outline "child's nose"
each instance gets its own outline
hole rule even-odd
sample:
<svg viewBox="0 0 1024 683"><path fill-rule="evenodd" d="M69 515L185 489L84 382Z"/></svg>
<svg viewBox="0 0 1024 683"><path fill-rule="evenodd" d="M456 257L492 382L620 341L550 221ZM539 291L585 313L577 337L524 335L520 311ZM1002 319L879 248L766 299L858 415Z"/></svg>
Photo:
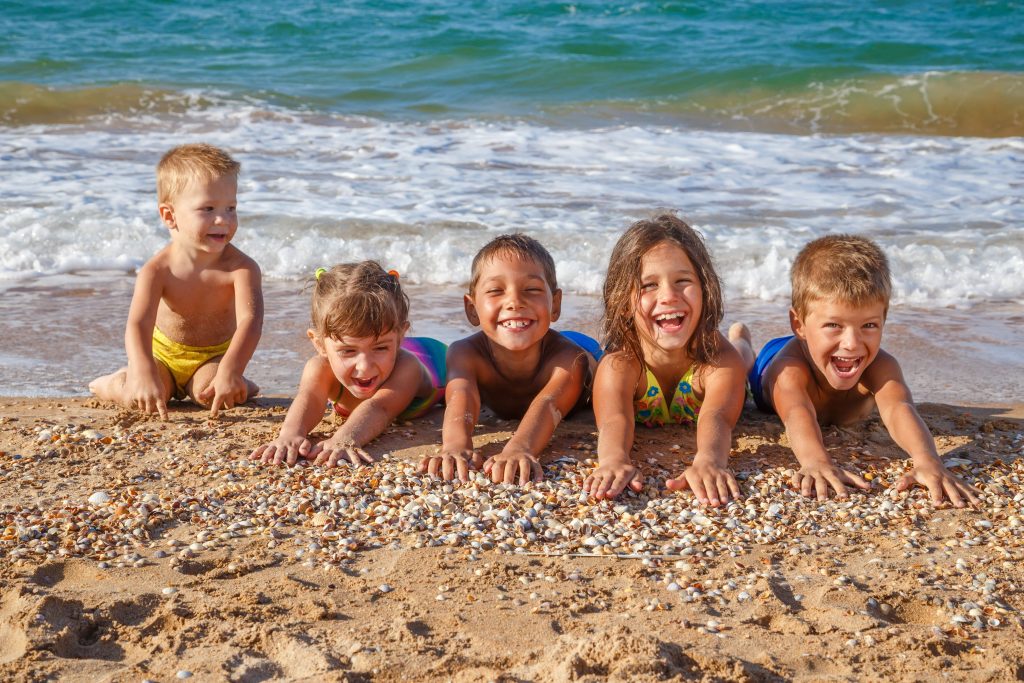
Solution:
<svg viewBox="0 0 1024 683"><path fill-rule="evenodd" d="M858 348L860 341L860 337L859 330L855 327L847 327L844 331L842 337L842 341L844 348L853 349Z"/></svg>

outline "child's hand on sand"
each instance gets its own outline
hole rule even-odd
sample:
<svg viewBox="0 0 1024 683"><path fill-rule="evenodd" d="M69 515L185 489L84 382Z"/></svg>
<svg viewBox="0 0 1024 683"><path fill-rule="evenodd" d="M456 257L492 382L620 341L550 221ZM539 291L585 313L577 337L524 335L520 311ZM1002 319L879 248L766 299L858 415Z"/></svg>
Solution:
<svg viewBox="0 0 1024 683"><path fill-rule="evenodd" d="M940 464L932 464L917 465L896 483L896 490L902 492L916 485L924 486L930 491L933 505L940 505L946 497L957 508L965 508L964 497L973 506L978 506L982 502L976 489L964 482Z"/></svg>
<svg viewBox="0 0 1024 683"><path fill-rule="evenodd" d="M294 436L288 437L281 435L275 441L257 447L249 457L254 460L258 460L264 464L280 464L284 462L290 466L295 465L299 457L308 458L313 446L309 439L303 436Z"/></svg>
<svg viewBox="0 0 1024 683"><path fill-rule="evenodd" d="M524 485L532 480L537 482L541 481L543 477L541 465L537 457L523 450L506 448L502 452L491 457L484 463L483 468L484 473L489 475L493 483L516 483L517 473L519 485Z"/></svg>
<svg viewBox="0 0 1024 683"><path fill-rule="evenodd" d="M217 418L220 409L230 409L245 402L248 395L248 388L241 374L222 372L218 371L213 381L197 397L202 404L210 406L212 418Z"/></svg>
<svg viewBox="0 0 1024 683"><path fill-rule="evenodd" d="M635 492L640 492L643 487L643 477L639 469L628 461L617 461L598 465L592 474L587 477L583 484L583 490L599 500L616 498L627 486Z"/></svg>
<svg viewBox="0 0 1024 683"><path fill-rule="evenodd" d="M439 476L446 480L451 480L457 477L462 482L467 482L470 469L479 469L483 462L482 456L474 450L450 450L444 451L437 455L425 456L421 461L417 471L427 473L433 476Z"/></svg>
<svg viewBox="0 0 1024 683"><path fill-rule="evenodd" d="M669 490L680 491L691 490L701 505L709 505L713 507L726 504L733 499L739 499L741 496L738 484L732 472L707 459L697 456L692 465L676 478L667 480L666 485Z"/></svg>
<svg viewBox="0 0 1024 683"><path fill-rule="evenodd" d="M800 491L803 496L808 497L816 496L819 501L827 500L830 487L835 490L837 499L845 499L848 495L846 485L848 484L864 490L869 490L872 486L859 475L843 468L836 467L832 462L825 461L803 465L800 470L795 473L791 481L793 487Z"/></svg>
<svg viewBox="0 0 1024 683"><path fill-rule="evenodd" d="M371 464L375 461L372 456L363 449L349 441L346 441L333 437L315 445L309 452L307 457L312 460L314 465L324 465L329 468L336 466L339 462L348 461L354 468L364 464Z"/></svg>
<svg viewBox="0 0 1024 683"><path fill-rule="evenodd" d="M146 414L158 414L161 420L167 420L167 407L162 383L154 368L154 373L139 373L129 372L126 382L131 402L142 412Z"/></svg>

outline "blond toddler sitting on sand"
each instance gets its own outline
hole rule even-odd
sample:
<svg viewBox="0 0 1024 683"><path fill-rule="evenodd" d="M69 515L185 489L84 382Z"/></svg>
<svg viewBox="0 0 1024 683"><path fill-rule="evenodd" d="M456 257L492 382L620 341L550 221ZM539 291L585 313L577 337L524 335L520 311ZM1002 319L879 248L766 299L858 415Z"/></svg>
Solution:
<svg viewBox="0 0 1024 683"><path fill-rule="evenodd" d="M259 389L242 375L261 337L263 308L260 269L255 262L230 243L237 229L236 196L240 164L222 150L206 144L186 144L167 151L157 166L158 212L170 234L171 241L139 269L125 332L128 366L91 382L88 389L98 397L166 419L168 399L187 397L211 409L211 415L249 400Z"/></svg>
<svg viewBox="0 0 1024 683"><path fill-rule="evenodd" d="M866 490L870 485L857 474L834 465L824 446L819 424L847 425L868 417L877 406L880 417L896 443L909 453L915 467L895 485L900 492L916 484L927 487L936 505L946 497L957 507L980 502L974 489L949 472L941 462L929 430L917 412L897 361L880 347L891 291L890 273L886 257L877 245L867 239L845 235L834 235L811 241L798 255L791 269L792 301L790 320L794 335L771 340L762 348L748 379L756 403L763 410L780 415L800 466L792 484L805 495L825 500L831 487L839 497L845 497L847 484Z"/></svg>

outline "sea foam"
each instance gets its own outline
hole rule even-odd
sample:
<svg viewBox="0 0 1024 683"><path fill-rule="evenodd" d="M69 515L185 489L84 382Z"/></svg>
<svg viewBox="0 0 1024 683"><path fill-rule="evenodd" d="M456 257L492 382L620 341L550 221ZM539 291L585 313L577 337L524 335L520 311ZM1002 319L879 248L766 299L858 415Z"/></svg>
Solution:
<svg viewBox="0 0 1024 683"><path fill-rule="evenodd" d="M569 292L599 293L612 244L631 221L664 207L677 210L706 236L730 296L766 300L788 295L788 269L797 250L809 239L836 231L863 234L878 240L893 262L896 300L927 306L968 305L976 300L1024 300L1024 243L1017 233L1024 217L1019 181L1024 171L1024 141L1015 138L993 139L869 135L813 136L703 131L664 126L564 127L522 120L447 120L419 123L293 111L232 103L184 114L162 112L105 117L74 125L39 124L0 129L0 149L5 181L0 189L0 277L17 279L85 270L134 270L167 241L167 232L157 219L153 167L167 147L201 139L227 148L243 163L236 244L257 259L269 279L299 279L323 264L375 257L416 284L463 284L473 252L497 233L521 230L540 238L556 257L561 285Z"/></svg>

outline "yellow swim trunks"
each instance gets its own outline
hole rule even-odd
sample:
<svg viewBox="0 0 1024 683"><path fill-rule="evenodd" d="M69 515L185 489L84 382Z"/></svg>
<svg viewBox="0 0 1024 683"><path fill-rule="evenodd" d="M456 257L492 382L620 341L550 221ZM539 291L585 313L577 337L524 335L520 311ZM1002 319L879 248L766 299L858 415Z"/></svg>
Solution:
<svg viewBox="0 0 1024 683"><path fill-rule="evenodd" d="M154 358L168 368L173 378L175 385L174 398L183 399L186 395L185 387L198 368L211 359L224 355L229 346L230 339L220 344L213 346L198 347L181 344L170 339L155 326L153 332L152 349Z"/></svg>

